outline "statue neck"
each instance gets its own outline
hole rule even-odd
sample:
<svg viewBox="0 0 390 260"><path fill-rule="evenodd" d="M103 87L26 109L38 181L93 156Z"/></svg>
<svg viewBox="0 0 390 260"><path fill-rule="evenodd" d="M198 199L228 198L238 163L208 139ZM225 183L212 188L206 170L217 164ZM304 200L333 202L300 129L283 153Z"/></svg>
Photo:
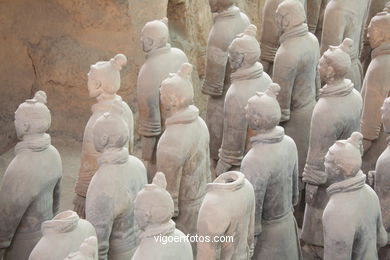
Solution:
<svg viewBox="0 0 390 260"><path fill-rule="evenodd" d="M97 99L98 102L104 101L111 100L115 99L116 95L117 94L106 93L108 92L104 92L98 96Z"/></svg>

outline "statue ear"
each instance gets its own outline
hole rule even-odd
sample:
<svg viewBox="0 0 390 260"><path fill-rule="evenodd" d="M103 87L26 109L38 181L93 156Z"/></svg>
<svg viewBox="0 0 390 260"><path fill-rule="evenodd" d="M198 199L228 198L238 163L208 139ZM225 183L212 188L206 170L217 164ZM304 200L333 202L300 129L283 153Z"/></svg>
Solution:
<svg viewBox="0 0 390 260"><path fill-rule="evenodd" d="M327 67L327 71L326 72L327 78L333 78L335 74L334 68L332 66L328 65Z"/></svg>
<svg viewBox="0 0 390 260"><path fill-rule="evenodd" d="M101 136L99 142L100 140L100 144L103 148L104 147L108 144L109 138L110 137L106 134L105 134Z"/></svg>
<svg viewBox="0 0 390 260"><path fill-rule="evenodd" d="M31 127L29 122L23 122L22 128L22 132L25 133L27 133Z"/></svg>

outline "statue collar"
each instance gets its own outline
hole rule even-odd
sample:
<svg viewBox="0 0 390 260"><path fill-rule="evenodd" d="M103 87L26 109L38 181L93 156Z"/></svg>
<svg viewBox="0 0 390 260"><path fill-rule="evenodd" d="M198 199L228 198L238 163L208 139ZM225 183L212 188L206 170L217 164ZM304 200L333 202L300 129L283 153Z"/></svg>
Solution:
<svg viewBox="0 0 390 260"><path fill-rule="evenodd" d="M161 235L163 236L168 235L174 232L175 228L175 222L171 220L170 219L167 223L160 225L156 227L152 227L146 228L146 230L142 232L140 236L141 240L145 238Z"/></svg>
<svg viewBox="0 0 390 260"><path fill-rule="evenodd" d="M294 38L303 36L307 34L308 32L308 27L306 23L304 23L295 27L291 28L282 34L279 39L280 43L282 43L286 40L290 38Z"/></svg>
<svg viewBox="0 0 390 260"><path fill-rule="evenodd" d="M366 175L361 171L360 171L355 175L357 176L338 182L331 185L327 188L327 192L329 196L338 193L342 193L356 190L360 189L365 186L366 179Z"/></svg>
<svg viewBox="0 0 390 260"><path fill-rule="evenodd" d="M339 96L339 97L348 95L349 94L353 91L354 86L350 79L345 79L341 84L335 85L326 85L321 89L320 90L319 97L321 98L326 97Z"/></svg>
<svg viewBox="0 0 390 260"><path fill-rule="evenodd" d="M96 104L92 105L91 109L94 114L94 112L103 111L110 111L110 110L112 106L113 102L117 100L117 101L122 102L122 98L118 95L115 95L114 98L110 99L98 99L98 101Z"/></svg>
<svg viewBox="0 0 390 260"><path fill-rule="evenodd" d="M248 68L240 69L242 68L240 68L235 71L231 73L231 81L235 81L248 80L259 78L262 76L263 72L263 66L258 62L255 63L255 64Z"/></svg>
<svg viewBox="0 0 390 260"><path fill-rule="evenodd" d="M373 60L375 58L378 56L385 55L390 55L390 43L385 43L381 45L373 50L371 55Z"/></svg>
<svg viewBox="0 0 390 260"><path fill-rule="evenodd" d="M199 114L199 109L193 105L188 106L188 107L181 111L179 111L175 113L166 119L165 125L167 126L175 124L184 124L192 122L198 118Z"/></svg>
<svg viewBox="0 0 390 260"><path fill-rule="evenodd" d="M223 11L218 13L213 13L213 17L214 23L219 19L232 18L240 14L240 10L239 8L235 6L232 6L226 10Z"/></svg>
<svg viewBox="0 0 390 260"><path fill-rule="evenodd" d="M98 157L98 161L99 165L108 164L121 164L126 163L129 159L129 154L128 149L123 147L124 148L116 149L109 149L105 151Z"/></svg>
<svg viewBox="0 0 390 260"><path fill-rule="evenodd" d="M215 182L209 183L207 185L207 191L234 191L239 189L242 188L245 182L245 177L243 173L236 171L230 171L222 174L217 177L214 181Z"/></svg>
<svg viewBox="0 0 390 260"><path fill-rule="evenodd" d="M166 46L152 50L146 54L146 59L150 59L149 58L161 55L161 54L169 52L171 48L171 45L168 43L167 42Z"/></svg>
<svg viewBox="0 0 390 260"><path fill-rule="evenodd" d="M23 140L17 143L15 147L15 154L17 154L21 152L26 150L30 150L34 152L39 152L44 150L48 148L51 144L51 139L50 135L45 133L46 134L30 136L25 136Z"/></svg>
<svg viewBox="0 0 390 260"><path fill-rule="evenodd" d="M280 126L276 126L275 128L268 132L264 133L257 134L257 135L250 138L252 145L255 145L261 143L277 143L282 141L285 134L284 129L284 128Z"/></svg>
<svg viewBox="0 0 390 260"><path fill-rule="evenodd" d="M73 231L78 225L79 219L79 217L76 212L69 210L60 213L51 220L46 221L42 223L41 229L44 236L49 234L66 233Z"/></svg>

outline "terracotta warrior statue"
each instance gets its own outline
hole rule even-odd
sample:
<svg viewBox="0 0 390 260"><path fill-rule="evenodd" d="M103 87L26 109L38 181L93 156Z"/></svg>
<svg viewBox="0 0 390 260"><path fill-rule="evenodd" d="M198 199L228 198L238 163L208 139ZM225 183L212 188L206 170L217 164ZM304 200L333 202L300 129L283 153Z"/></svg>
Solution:
<svg viewBox="0 0 390 260"><path fill-rule="evenodd" d="M138 224L142 232L140 236L141 240L140 244L131 260L143 260L147 259L156 260L168 260L172 259L179 260L193 260L193 255L191 245L184 233L175 228L175 223L171 219L174 213L174 204L171 195L166 190L167 182L163 173L157 172L153 180L152 184L147 184L138 194L135 201L135 216Z"/></svg>
<svg viewBox="0 0 390 260"><path fill-rule="evenodd" d="M264 72L262 65L258 62L260 55L260 47L255 37L257 29L254 25L250 25L243 34L234 39L229 48L229 62L232 69L231 78L231 85L226 93L224 109L224 122L222 146L219 151L219 159L216 170L216 174L219 175L233 168L239 168L243 157L250 147L249 140L251 136L249 132L247 121L245 117L245 106L249 98L254 95L257 91L265 91L272 81L268 74Z"/></svg>
<svg viewBox="0 0 390 260"><path fill-rule="evenodd" d="M240 9L233 5L239 0L209 0L211 10L214 16L214 24L209 34L207 49L207 56L205 74L205 79L201 90L203 94L208 95L206 122L210 133L210 155L214 169L219 158L218 153L222 143L224 120L224 108L225 96L230 84L231 67L229 63L228 54L228 48L236 35L243 32L250 24L249 19L244 13L240 12Z"/></svg>
<svg viewBox="0 0 390 260"><path fill-rule="evenodd" d="M365 27L363 33L363 47L360 59L363 65L363 70L365 75L367 70L367 69L371 61L371 56L372 48L370 42L370 41L367 35L368 33L368 27L371 21L371 19L384 9L387 8L386 12L390 12L390 1L388 0L370 0L370 3L367 18L366 16Z"/></svg>
<svg viewBox="0 0 390 260"><path fill-rule="evenodd" d="M363 109L361 121L361 131L363 135L363 144L365 153L363 159L363 171L365 172L374 168L377 159L380 154L386 147L386 140L387 134L381 130L380 108L384 101L390 94L390 75L389 71L390 65L390 13L386 12L380 12L371 21L368 28L369 41L373 50L371 55L372 61L369 66L363 84L362 93L363 101Z"/></svg>
<svg viewBox="0 0 390 260"><path fill-rule="evenodd" d="M390 230L390 192L389 188L390 182L390 174L389 170L390 164L390 138L388 137L387 143L387 147L384 151L379 157L376 164L375 171L370 171L368 175L369 179L372 179L372 183L375 190L379 198L384 226L389 236ZM383 104L382 109L382 118L383 128L385 133L390 133L390 98L386 98ZM386 246L379 250L379 259L383 260L390 259L390 240Z"/></svg>
<svg viewBox="0 0 390 260"><path fill-rule="evenodd" d="M324 158L330 146L339 140L348 138L354 131L358 131L360 127L360 118L362 106L362 99L360 93L354 89L353 84L350 80L345 78L351 66L350 50L353 46L353 40L346 38L340 46L331 46L329 50L325 52L321 58L319 67L321 78L326 84L320 91L319 99L313 112L310 130L310 139L309 150L307 160L303 174L303 180L306 184L306 204L303 224L301 238L306 244L304 251L308 250L318 257L322 256L324 243L323 239L322 222L321 222L323 211L328 201L328 196L326 192L327 187L331 184L327 177L324 166Z"/></svg>
<svg viewBox="0 0 390 260"><path fill-rule="evenodd" d="M246 109L246 115L248 119L249 125L255 134L251 139L252 147L242 161L241 171L252 184L255 192L256 204L255 230L254 232L256 243L253 260L262 259L302 259L301 254L297 227L293 213L293 205L297 205L299 196L298 181L298 155L295 143L291 138L284 134L284 129L278 125L281 117L281 110L276 98L280 90L279 85L273 84L264 92L259 92L249 100Z"/></svg>
<svg viewBox="0 0 390 260"><path fill-rule="evenodd" d="M323 215L322 219L324 231L324 260L351 259L378 259L378 254L377 249L387 244L387 234L383 226L379 200L376 194L369 185L366 184L366 175L359 169L362 163L361 156L362 135L358 132L354 132L348 140L337 141L334 145L331 146L325 158L325 170L333 184L327 188L327 192L330 198Z"/></svg>
<svg viewBox="0 0 390 260"><path fill-rule="evenodd" d="M309 29L311 33L315 34L318 40L321 41L322 29L324 16L324 12L327 4L328 4L329 0L309 0L307 3L307 21Z"/></svg>
<svg viewBox="0 0 390 260"><path fill-rule="evenodd" d="M34 248L29 257L28 260L53 260L64 259L71 253L77 251L84 240L91 236L96 236L95 230L91 223L85 220L79 218L76 212L70 210L59 213L51 220L43 222L41 228L43 236ZM95 252L97 256L97 246Z"/></svg>
<svg viewBox="0 0 390 260"><path fill-rule="evenodd" d="M59 208L60 192L60 183L62 176L62 164L60 154L51 144L50 135L46 133L51 124L51 117L50 112L46 105L47 97L45 92L39 90L32 99L27 100L19 106L15 113L15 125L17 137L21 140L15 147L15 156L6 170L0 184L0 259L6 260L27 259L34 247L41 237L41 223L52 218L57 212Z"/></svg>
<svg viewBox="0 0 390 260"><path fill-rule="evenodd" d="M338 46L346 38L352 39L354 43L349 53L351 57L352 64L346 78L351 79L356 90L360 91L362 85L363 75L362 66L359 59L362 45L362 35L363 35L365 19L367 15L368 6L371 1L363 0L330 0L325 10L324 16L323 29L321 40L321 55L331 46Z"/></svg>
<svg viewBox="0 0 390 260"><path fill-rule="evenodd" d="M260 40L261 48L261 62L264 67L264 71L271 75L273 74L273 65L276 53L279 46L279 42L280 32L277 25L275 18L275 13L277 8L280 3L285 0L266 0L263 8L262 17L262 27ZM298 0L304 5L306 4L307 0ZM309 0L309 2L312 1L314 0Z"/></svg>
<svg viewBox="0 0 390 260"><path fill-rule="evenodd" d="M198 251L198 260L233 259L251 259L253 254L254 242L255 202L255 196L253 186L245 177L243 173L236 171L231 171L223 173L219 176L211 183L207 184L207 192L199 212L198 225L198 235L205 238L207 236L211 238L210 241L199 241L197 245Z"/></svg>
<svg viewBox="0 0 390 260"><path fill-rule="evenodd" d="M177 71L183 63L188 62L188 59L182 50L176 48L172 48L169 42L168 18L164 18L161 20L154 20L146 23L141 32L141 39L143 50L146 54L146 59L139 72L137 84L137 97L139 116L139 133L141 137L142 159L147 162L148 178L149 184L152 180L156 169L156 152L158 140L162 132L162 127L164 120L161 118L159 89L162 81L169 76L169 74Z"/></svg>
<svg viewBox="0 0 390 260"><path fill-rule="evenodd" d="M165 174L167 181L167 190L172 196L174 203L174 220L177 228L185 234L194 235L196 232L198 213L200 207L204 196L206 192L206 184L211 181L209 150L209 135L206 124L199 116L199 109L193 105L194 92L191 81L192 65L185 62L178 72L173 74L162 82L160 90L162 108L167 117L165 124L166 128L159 141L157 149L157 169ZM196 248L193 245L194 253Z"/></svg>
<svg viewBox="0 0 390 260"><path fill-rule="evenodd" d="M92 179L87 193L86 204L86 219L92 223L96 230L99 247L99 260L127 260L131 258L138 244L139 229L135 221L134 214L134 206L133 202L137 194L147 182L147 174L143 163L137 158L128 154L127 144L129 137L128 126L120 114L120 112L111 111L103 114L96 122L93 127L93 140L96 151L101 153L98 159L99 167ZM121 109L120 104L114 104L113 109Z"/></svg>
<svg viewBox="0 0 390 260"><path fill-rule="evenodd" d="M92 114L88 121L84 131L83 141L81 155L81 163L78 178L75 189L76 195L73 202L74 204L74 209L81 218L85 218L85 199L89 184L94 174L97 170L99 166L97 160L100 154L96 151L93 143L92 128L97 119L106 112L110 111L112 106L113 102L119 102L124 112L123 113L122 117L128 126L128 130L130 138L128 143L126 143L126 147L129 147L131 152L133 137L133 114L127 103L123 102L121 97L116 94L120 87L120 70L127 62L127 58L122 54L118 54L109 61L100 61L90 67L90 71L88 73L88 85L89 97L97 99L97 103L92 106Z"/></svg>
<svg viewBox="0 0 390 260"><path fill-rule="evenodd" d="M96 253L97 249L97 238L94 236L92 236L88 238L84 240L84 241L81 245L79 251L72 253L66 258L63 260L98 260L98 254Z"/></svg>
<svg viewBox="0 0 390 260"><path fill-rule="evenodd" d="M280 46L276 54L273 73L273 81L280 85L281 90L277 98L281 108L281 126L283 126L287 135L291 137L297 145L299 162L298 166L298 170L300 174L299 183L300 190L303 188L301 176L306 160L309 143L310 125L313 110L316 103L317 92L320 87L320 81L319 74L317 69L320 56L318 40L312 33L308 32L308 27L306 23L306 17L303 5L299 1L293 0L284 0L278 7L276 11L276 23L279 29L282 33L280 37ZM297 210L297 216L301 225L304 208L301 204Z"/></svg>

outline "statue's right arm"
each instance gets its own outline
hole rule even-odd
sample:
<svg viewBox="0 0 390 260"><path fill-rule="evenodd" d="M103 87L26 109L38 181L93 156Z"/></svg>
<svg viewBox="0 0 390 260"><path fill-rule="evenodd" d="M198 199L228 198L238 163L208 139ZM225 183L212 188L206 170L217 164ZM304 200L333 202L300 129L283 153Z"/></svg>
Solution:
<svg viewBox="0 0 390 260"><path fill-rule="evenodd" d="M27 167L14 159L8 167L0 185L0 249L4 249L9 247L15 234L20 222L29 206L32 202L35 195L28 192L33 189L30 187L31 183L19 173L29 173Z"/></svg>

